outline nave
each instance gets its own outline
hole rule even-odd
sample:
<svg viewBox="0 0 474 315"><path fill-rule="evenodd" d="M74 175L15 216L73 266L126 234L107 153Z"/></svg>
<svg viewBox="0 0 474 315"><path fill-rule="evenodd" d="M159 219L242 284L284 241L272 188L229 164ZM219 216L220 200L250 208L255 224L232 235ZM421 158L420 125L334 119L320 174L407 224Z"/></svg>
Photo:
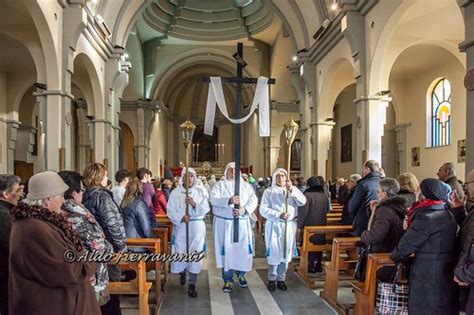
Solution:
<svg viewBox="0 0 474 315"><path fill-rule="evenodd" d="M207 232L206 242L207 246L207 253L204 259L203 269L199 275L197 284L198 298L190 298L186 293L187 285L181 287L178 282L179 275L171 274L167 283L161 304L158 309L153 305L154 297L150 293L150 314L191 314L196 315L219 314L270 314L274 315L281 314L319 314L323 315L336 314L319 296L318 291L309 289L296 274L294 266L290 265L287 275L286 282L288 286L288 290L284 292L279 290L269 292L266 286L267 280L267 261L265 254L263 238L256 236L256 253L253 263L253 270L245 275L250 286L246 289L238 287L237 282L234 291L229 294L222 292L222 285L221 270L216 268L214 256L214 245L212 227L209 217L206 222ZM121 297L122 315L139 315L137 297Z"/></svg>

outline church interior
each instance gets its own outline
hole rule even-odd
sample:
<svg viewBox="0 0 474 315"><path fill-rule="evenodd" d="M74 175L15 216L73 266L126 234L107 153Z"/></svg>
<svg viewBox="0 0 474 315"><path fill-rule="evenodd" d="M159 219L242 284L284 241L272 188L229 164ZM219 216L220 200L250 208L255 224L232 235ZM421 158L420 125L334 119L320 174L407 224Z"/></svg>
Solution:
<svg viewBox="0 0 474 315"><path fill-rule="evenodd" d="M241 172L264 181L279 167L289 170L289 177L305 179L320 175L329 183L358 174L368 160L376 160L387 178L395 178L404 173L412 173L420 182L426 178L436 178L439 167L449 162L458 179L469 184L468 173L474 169L474 76L474 0L83 0L0 0L0 174L16 174L23 184L35 174L46 170L83 172L92 163L104 164L113 186L118 185L113 174L125 168L134 176L140 168L147 168L155 179L179 177L186 165L194 168L198 176L222 178L227 163L235 161L238 147ZM308 233L332 236L326 245L300 245L299 256L290 263L287 277L288 291L268 292L263 218L256 221L254 263L252 271L247 274L249 290L236 289L229 295L222 294L220 272L215 263L211 220L207 222L207 252L198 284L198 299L189 298L179 285L177 276L170 273L168 264L156 265L157 279L147 288L140 283L139 294L121 294L122 314L164 314L193 312L197 314L369 314L375 307L367 288L351 286L355 249L353 241L332 241L337 234L351 233L352 227L341 224L339 214L343 206L333 199L326 227ZM236 78L239 66L243 78L271 78L275 82L268 85L269 137L261 137L259 131L261 111L251 114L238 130L218 108L211 135L204 133L210 77ZM222 88L229 116L236 119L250 114L257 84L224 82ZM316 249L325 253L323 273L309 274L303 256ZM172 223L165 217L156 216L162 249L168 252L172 236ZM180 124L190 120L196 127L190 147L184 146ZM284 126L292 118L299 126L289 151ZM236 55L239 44L243 45L243 55ZM335 266L335 256L342 261Z"/></svg>

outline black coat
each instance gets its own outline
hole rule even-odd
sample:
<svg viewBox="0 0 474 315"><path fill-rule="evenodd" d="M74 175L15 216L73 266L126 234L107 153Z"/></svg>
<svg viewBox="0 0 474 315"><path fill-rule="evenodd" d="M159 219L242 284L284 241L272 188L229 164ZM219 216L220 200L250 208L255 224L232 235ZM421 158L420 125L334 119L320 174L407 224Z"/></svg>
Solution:
<svg viewBox="0 0 474 315"><path fill-rule="evenodd" d="M381 201L375 212L373 221L370 230L364 231L361 236L361 241L370 246L370 253L383 253L392 252L396 247L404 232L403 227L403 222L405 210L406 200L403 196L396 196L391 198ZM394 269L394 268L389 267L378 270L377 277L380 281L386 282L390 282Z"/></svg>
<svg viewBox="0 0 474 315"><path fill-rule="evenodd" d="M3 200L0 200L0 314L8 314L8 294L9 254L9 244L12 222L11 224L11 219L10 210L14 205L7 202Z"/></svg>
<svg viewBox="0 0 474 315"><path fill-rule="evenodd" d="M412 223L401 239L397 247L391 254L391 258L396 262L401 262L414 252L415 257L410 267L410 273L409 314L458 314L457 295L457 287L453 279L453 272L456 262L456 237L457 225L453 216L445 204L417 208L412 217Z"/></svg>
<svg viewBox="0 0 474 315"><path fill-rule="evenodd" d="M344 185L340 187L338 192L337 201L340 204L344 204L350 192L348 187L347 184L344 184Z"/></svg>
<svg viewBox="0 0 474 315"><path fill-rule="evenodd" d="M405 197L407 201L406 206L406 208L411 208L416 200L416 198L415 194L407 190L403 189L401 189L398 195Z"/></svg>
<svg viewBox="0 0 474 315"><path fill-rule="evenodd" d="M126 238L123 220L120 210L116 203L114 202L112 193L104 188L97 188L92 187L87 188L83 196L83 205L92 213L104 232L108 241L112 244L115 252L122 250L126 247Z"/></svg>
<svg viewBox="0 0 474 315"><path fill-rule="evenodd" d="M327 214L329 210L330 202L327 194L323 191L317 191L309 188L303 193L306 198L306 203L298 209L297 225L298 229L302 229L306 226L316 226L320 225L324 226L327 225ZM325 244L325 235L313 235L310 239L313 244Z"/></svg>
<svg viewBox="0 0 474 315"><path fill-rule="evenodd" d="M467 283L470 286L466 287L462 287L463 290L466 290L465 295L468 296L466 308L466 314L474 314L474 242L471 242L469 248L466 264L458 266L455 270L455 274L457 278L463 282Z"/></svg>
<svg viewBox="0 0 474 315"><path fill-rule="evenodd" d="M367 228L368 223L369 219L370 207L370 202L378 199L377 193L378 185L380 178L380 174L377 172L371 172L357 182L353 195L349 202L348 207L348 211L351 217L353 217L353 232L354 236L360 236Z"/></svg>
<svg viewBox="0 0 474 315"><path fill-rule="evenodd" d="M349 194L346 199L343 206L341 220L341 225L352 225L353 221L353 218L349 212L348 208L349 206L350 200L352 199L354 192L355 189L353 189L349 191Z"/></svg>

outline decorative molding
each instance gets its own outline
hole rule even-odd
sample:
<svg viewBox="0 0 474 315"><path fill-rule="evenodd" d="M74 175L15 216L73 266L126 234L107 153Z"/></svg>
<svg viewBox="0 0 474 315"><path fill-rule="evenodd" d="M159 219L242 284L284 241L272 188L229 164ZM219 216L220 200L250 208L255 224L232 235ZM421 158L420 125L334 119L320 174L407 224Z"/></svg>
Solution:
<svg viewBox="0 0 474 315"><path fill-rule="evenodd" d="M465 7L469 5L474 3L474 0L457 0L459 6L461 7Z"/></svg>
<svg viewBox="0 0 474 315"><path fill-rule="evenodd" d="M462 52L466 52L467 49L473 46L474 46L474 39L469 39L471 40L466 40L462 42L458 45L459 50Z"/></svg>
<svg viewBox="0 0 474 315"><path fill-rule="evenodd" d="M65 91L57 90L43 90L45 91L37 92L33 92L33 96L47 96L52 95L50 96L55 96L60 95L58 96L66 97L72 100L74 100L74 96L72 94Z"/></svg>

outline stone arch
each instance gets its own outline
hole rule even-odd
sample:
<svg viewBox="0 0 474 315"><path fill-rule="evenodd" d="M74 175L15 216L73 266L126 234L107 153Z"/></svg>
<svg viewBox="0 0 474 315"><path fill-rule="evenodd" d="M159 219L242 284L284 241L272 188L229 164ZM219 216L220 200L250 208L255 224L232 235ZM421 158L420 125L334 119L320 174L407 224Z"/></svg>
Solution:
<svg viewBox="0 0 474 315"><path fill-rule="evenodd" d="M80 53L75 56L74 61L74 68L73 81L78 85L85 95L88 103L87 110L88 115L93 116L98 119L104 118L105 113L104 106L104 102L102 85L96 67L91 59L86 53ZM83 80L76 81L77 78L74 74L79 75L84 75L83 71L84 69L88 77L86 81L81 81ZM78 71L78 66L85 68ZM90 83L89 87L87 83Z"/></svg>
<svg viewBox="0 0 474 315"><path fill-rule="evenodd" d="M428 34L430 28L439 29L431 27L438 22L436 18L430 19L429 23L420 22L416 29L411 29L410 37L410 41L405 40L397 45L394 40L403 23L403 18L420 10L416 7L422 2L410 1L402 1L391 14L378 37L374 49L374 53L368 73L369 91L367 92L371 95L379 91L388 90L391 70L398 56L405 50L412 46L422 44L435 44L448 50L464 64L464 56L460 53L456 44L441 37L437 37L430 33L431 38L420 36L416 36L417 32L423 35L422 31L428 31L424 34ZM464 39L464 29L462 13L456 1L448 0L443 0L443 2L430 2L431 5L438 4L445 5L449 12L442 13L448 15L452 22L452 28L458 27L460 34L460 41ZM456 24L462 23L461 26Z"/></svg>

